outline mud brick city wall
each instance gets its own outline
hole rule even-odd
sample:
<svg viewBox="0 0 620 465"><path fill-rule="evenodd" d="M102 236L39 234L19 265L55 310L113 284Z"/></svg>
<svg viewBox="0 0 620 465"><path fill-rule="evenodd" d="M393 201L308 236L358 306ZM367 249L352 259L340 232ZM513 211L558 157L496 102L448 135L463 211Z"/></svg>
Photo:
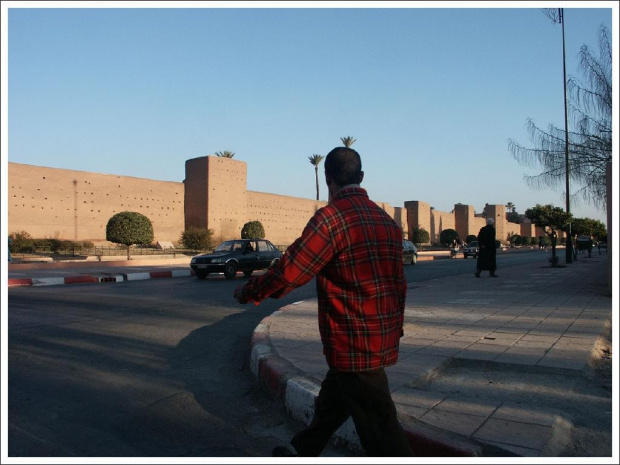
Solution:
<svg viewBox="0 0 620 465"><path fill-rule="evenodd" d="M131 177L52 168L8 162L8 222L9 232L27 231L34 238L55 238L73 240L105 241L107 221L115 214L124 211L135 211L146 215L153 224L155 241L164 240L177 241L184 225L184 183L157 181Z"/></svg>
<svg viewBox="0 0 620 465"><path fill-rule="evenodd" d="M328 203L321 201L290 197L281 195L248 191L247 206L247 221L260 221L263 225L267 237L276 244L289 244L300 235L309 220L316 211Z"/></svg>
<svg viewBox="0 0 620 465"><path fill-rule="evenodd" d="M310 217L327 202L247 190L247 164L242 161L211 156L188 159L185 163L185 178L183 182L168 182L131 177L60 169L13 163L9 163L8 190L9 209L8 220L9 232L25 231L37 238L52 238L105 242L105 228L110 217L121 211L135 211L146 215L153 223L155 241L177 242L183 230L191 226L203 227L214 230L214 241L240 237L240 230L247 221L258 220L263 224L268 238L278 245L288 245L299 236ZM476 235L486 221L481 214L476 215L472 206L456 204L453 212L441 212L431 208L430 204L422 201L405 201L404 207L394 207L387 203L377 202L403 229L406 237L411 237L414 228L424 228L430 233L431 243L438 242L441 231L448 228L455 229L463 239L471 234ZM543 231L528 224L515 224L505 221L505 205L487 205L485 213L496 218L497 238L505 243L508 233L541 236Z"/></svg>

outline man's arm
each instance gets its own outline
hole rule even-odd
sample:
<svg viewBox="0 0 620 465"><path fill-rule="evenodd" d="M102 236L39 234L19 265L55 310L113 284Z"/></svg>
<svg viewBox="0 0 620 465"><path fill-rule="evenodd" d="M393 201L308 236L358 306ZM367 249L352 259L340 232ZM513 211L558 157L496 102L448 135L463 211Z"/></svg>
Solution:
<svg viewBox="0 0 620 465"><path fill-rule="evenodd" d="M234 297L239 303L260 302L268 297L279 298L310 281L332 258L334 254L330 231L324 213L320 210L307 224L302 234L287 250L276 266L261 276L255 277L235 290Z"/></svg>

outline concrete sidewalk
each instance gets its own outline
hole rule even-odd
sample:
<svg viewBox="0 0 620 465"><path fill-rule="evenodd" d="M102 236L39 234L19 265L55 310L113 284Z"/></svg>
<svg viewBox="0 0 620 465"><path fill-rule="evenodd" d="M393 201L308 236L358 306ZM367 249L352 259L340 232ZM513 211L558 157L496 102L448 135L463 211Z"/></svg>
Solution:
<svg viewBox="0 0 620 465"><path fill-rule="evenodd" d="M612 299L606 293L607 254L583 258L568 266L551 268L542 262L498 270L499 279L490 279L486 271L479 280L470 274L409 284L405 315L405 337L401 340L400 362L386 370L400 419L417 453L422 456L558 456L571 440L573 395L570 390L578 378L587 374L598 338L611 315ZM274 395L282 399L291 415L307 424L312 419L314 402L327 369L318 332L316 299L292 304L264 319L255 331L252 340L251 369L260 382ZM350 419L337 433L337 442L359 450L359 440ZM610 400L600 408L612 410Z"/></svg>

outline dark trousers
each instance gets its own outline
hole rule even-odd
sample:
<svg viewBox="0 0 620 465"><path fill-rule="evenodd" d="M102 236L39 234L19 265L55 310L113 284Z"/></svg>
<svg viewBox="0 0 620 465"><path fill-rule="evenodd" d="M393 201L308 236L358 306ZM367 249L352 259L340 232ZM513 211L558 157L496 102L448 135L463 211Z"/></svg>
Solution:
<svg viewBox="0 0 620 465"><path fill-rule="evenodd" d="M366 372L344 372L330 369L323 382L315 406L314 418L309 426L294 436L291 443L300 456L318 456L339 427L351 416L362 445L369 456L413 456L412 450L397 417L395 406L392 399L384 369L380 369Z"/></svg>

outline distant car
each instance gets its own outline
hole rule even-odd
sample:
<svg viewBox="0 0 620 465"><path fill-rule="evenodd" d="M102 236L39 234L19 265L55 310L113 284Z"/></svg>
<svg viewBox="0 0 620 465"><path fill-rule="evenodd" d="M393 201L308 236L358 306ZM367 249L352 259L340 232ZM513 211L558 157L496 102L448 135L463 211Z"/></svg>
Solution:
<svg viewBox="0 0 620 465"><path fill-rule="evenodd" d="M242 271L247 277L257 270L264 270L274 266L283 255L270 241L263 239L238 239L226 241L217 246L213 253L199 255L192 258L189 265L199 279L204 279L211 273L223 273L227 279L234 279L238 271Z"/></svg>
<svg viewBox="0 0 620 465"><path fill-rule="evenodd" d="M467 245L463 250L463 255L465 259L469 257L467 256L473 256L471 257L476 258L478 256L479 252L479 242L477 241L473 241Z"/></svg>
<svg viewBox="0 0 620 465"><path fill-rule="evenodd" d="M403 244L403 263L410 263L414 265L417 263L417 258L418 254L416 246L410 241L404 239Z"/></svg>

